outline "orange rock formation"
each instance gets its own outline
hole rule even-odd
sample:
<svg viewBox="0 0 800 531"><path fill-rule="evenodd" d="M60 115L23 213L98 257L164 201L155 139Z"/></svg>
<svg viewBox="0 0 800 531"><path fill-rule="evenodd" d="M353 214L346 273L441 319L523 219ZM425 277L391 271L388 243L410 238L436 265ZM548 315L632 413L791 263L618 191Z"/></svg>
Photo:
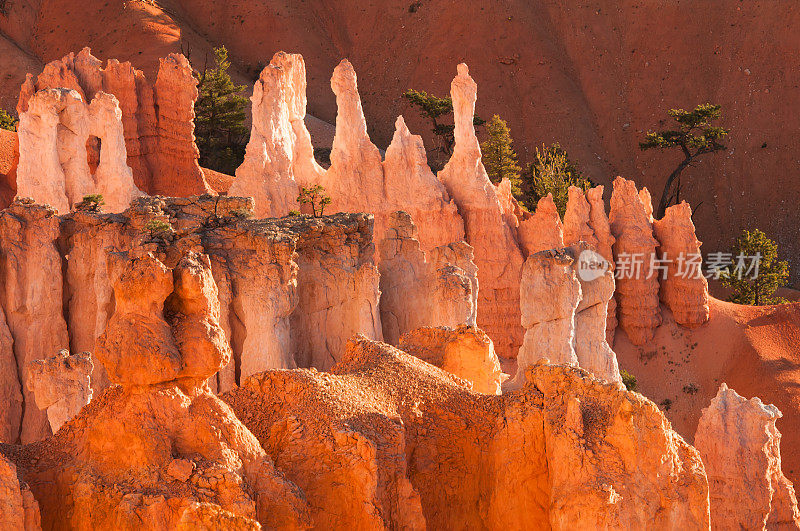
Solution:
<svg viewBox="0 0 800 531"><path fill-rule="evenodd" d="M681 325L690 327L702 325L708 321L710 312L708 298L708 283L702 270L702 261L700 257L700 243L697 239L691 216L691 207L685 201L667 208L663 219L653 221L654 233L659 242L659 254L668 264L667 275L660 283L660 298L671 311L676 321Z"/></svg>
<svg viewBox="0 0 800 531"><path fill-rule="evenodd" d="M462 380L387 345L358 338L349 344L344 358L327 374L311 370L269 371L249 378L242 387L223 396L263 445L279 469L307 495L314 527L328 528L350 526L422 528L507 527L608 527L708 528L708 486L698 453L673 432L656 406L642 397L596 381L581 369L546 365L530 367L523 389L505 396L478 395Z"/></svg>
<svg viewBox="0 0 800 531"><path fill-rule="evenodd" d="M780 434L774 423L783 415L773 404L766 405L757 397L747 400L723 383L708 408L703 409L695 438L695 444L704 462L709 481L712 521L712 529L784 529L800 527L800 514L793 485L784 475L781 467Z"/></svg>
<svg viewBox="0 0 800 531"><path fill-rule="evenodd" d="M32 391L35 397L36 406L42 410L46 410L51 430L54 434L65 422L72 418L87 404L91 401L92 393L90 378L93 368L91 356L88 352L71 355L67 350L63 350L55 356L41 360L34 360L30 362L28 369L28 379L25 386Z"/></svg>
<svg viewBox="0 0 800 531"><path fill-rule="evenodd" d="M442 327L423 327L407 332L401 336L399 343L400 349L469 382L473 390L480 393L499 395L501 391L501 384L509 377L501 371L499 360L494 350L492 341L483 331L473 326L462 325L456 328Z"/></svg>
<svg viewBox="0 0 800 531"><path fill-rule="evenodd" d="M397 345L401 335L420 326L445 326L456 327L463 324L475 326L477 305L477 269L472 261L473 255L471 247L463 242L435 248L428 253L433 258L429 261L421 248L416 227L406 212L396 212L389 220L389 224L380 245L380 260L379 264L381 297L380 303L383 338L388 343Z"/></svg>
<svg viewBox="0 0 800 531"><path fill-rule="evenodd" d="M506 223L496 189L490 181L481 161L481 154L473 123L475 103L477 98L477 85L469 75L468 67L463 63L458 66L458 73L451 85L455 124L455 144L453 156L438 176L455 202L464 221L466 240L474 249L480 287L478 302L478 325L492 337L499 355L506 358L514 358L522 341L522 329L513 325L520 320L519 288L523 262L523 257L510 226Z"/></svg>
<svg viewBox="0 0 800 531"><path fill-rule="evenodd" d="M135 184L144 193L170 195L192 195L211 191L197 162L199 153L194 143L193 104L197 97L196 81L187 60L181 54L171 54L161 60L155 84L150 84L141 70L136 70L129 62L121 63L112 58L103 69L102 62L93 56L89 47L76 54L71 53L46 65L43 72L35 78L29 74L21 90L17 107L18 114L22 116L29 108L31 98L39 91L52 88L74 89L87 104L100 92L112 94L119 103L127 162L132 171ZM101 159L107 146L104 138L100 151ZM116 156L120 151L115 147L113 152ZM56 205L60 212L65 212Z"/></svg>
<svg viewBox="0 0 800 531"><path fill-rule="evenodd" d="M658 242L653 236L651 221L652 207L648 210L642 201L634 183L619 177L614 182L614 189L611 200L610 221L611 231L616 240L613 245L614 255L617 271L617 295L619 324L634 344L641 345L653 339L655 329L661 324L659 297L659 270L655 269Z"/></svg>

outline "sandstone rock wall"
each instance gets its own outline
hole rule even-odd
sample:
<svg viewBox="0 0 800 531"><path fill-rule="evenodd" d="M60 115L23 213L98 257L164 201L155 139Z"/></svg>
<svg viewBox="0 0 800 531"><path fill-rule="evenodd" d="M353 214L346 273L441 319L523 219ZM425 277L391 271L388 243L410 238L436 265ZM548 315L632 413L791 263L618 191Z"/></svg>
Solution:
<svg viewBox="0 0 800 531"><path fill-rule="evenodd" d="M522 325L525 330L525 337L517 359L518 366L517 373L513 383L515 387L522 385L526 368L541 359L547 359L554 364L579 365L575 349L575 314L582 297L581 285L573 268L574 257L564 249L553 249L536 253L528 257L523 268L520 292L520 299L522 311Z"/></svg>
<svg viewBox="0 0 800 531"><path fill-rule="evenodd" d="M611 201L610 222L611 232L616 240L613 245L614 259L617 270L617 296L619 324L634 345L642 345L653 339L655 330L661 323L660 304L658 295L659 287L659 271L652 266L656 263L658 241L653 237L652 220L652 206L643 203L633 181L619 177L615 180Z"/></svg>
<svg viewBox="0 0 800 531"><path fill-rule="evenodd" d="M492 341L483 331L473 326L462 325L455 328L443 327L423 327L404 333L399 342L400 349L469 382L473 390L480 393L497 395L501 394L501 384L509 377L502 372L498 358L494 350Z"/></svg>
<svg viewBox="0 0 800 531"><path fill-rule="evenodd" d="M510 226L506 223L496 190L490 181L481 162L481 154L473 123L474 109L477 96L477 85L471 77L465 64L459 64L458 74L451 84L451 96L453 101L455 125L455 146L453 156L438 176L455 202L464 221L466 241L474 248L480 286L477 323L493 340L499 356L506 358L514 358L522 341L522 329L512 324L518 322L520 317L519 288L523 262L523 257Z"/></svg>
<svg viewBox="0 0 800 531"><path fill-rule="evenodd" d="M0 272L3 276L0 303L4 317L0 322L0 391L8 406L0 413L2 442L35 441L51 433L46 416L34 405L33 395L21 386L28 378L28 363L63 349L91 353L120 351L118 341L129 341L124 333L105 347L97 340L110 325L164 331L177 308L170 299L185 276L179 262L191 251L208 255L210 275L188 275L186 282L220 302L208 311L216 314L225 341L232 351L232 360L208 381L212 391L221 392L238 385L246 376L269 368L305 366L328 368L340 357L347 339L357 332L377 340L382 337L379 303L379 273L373 261L371 218L364 214L340 214L321 219L290 217L279 220L252 220L252 198L203 196L184 198L141 197L121 215L79 211L59 217L45 207L19 201L0 214ZM121 259L126 257L152 263L141 274L147 281L117 294ZM91 386L96 395L120 376L106 374L104 364L95 363ZM174 346L169 338L155 350L163 353L161 369L165 374L177 369ZM457 246L441 250L438 260L457 264L466 251ZM143 356L153 348L149 335L129 333L134 345ZM143 385L161 376L142 373Z"/></svg>
<svg viewBox="0 0 800 531"><path fill-rule="evenodd" d="M793 485L784 475L781 468L780 435L775 423L783 414L773 405L764 405L758 397L748 400L723 384L709 406L702 411L695 438L695 445L704 462L709 484L712 529L784 529L800 527L800 514Z"/></svg>
<svg viewBox="0 0 800 531"><path fill-rule="evenodd" d="M329 169L325 170L315 162L309 133L304 122L306 111L306 89L305 66L301 55L278 52L262 73L255 85L252 99L254 120L245 160L238 169L228 194L255 197L255 211L258 216L284 216L292 210L302 210L297 198L299 187L323 186L332 200L326 212L367 212L375 215L375 242L380 242L393 212L400 210L408 212L420 227L420 240L424 250L462 240L464 236L463 223L447 192L429 168L421 138L410 133L401 116L397 118L395 135L382 160L382 155L369 137L358 91L355 71L349 61L343 60L334 71L331 82L339 110Z"/></svg>
<svg viewBox="0 0 800 531"><path fill-rule="evenodd" d="M384 238L379 245L380 260L379 264L381 297L380 301L381 319L384 341L396 346L402 334L422 326L448 326L454 328L463 324L475 326L477 305L477 269L472 261L472 250L467 244L447 246L433 249L430 254L434 257L429 261L419 242L417 229L408 214L401 211L392 215Z"/></svg>
<svg viewBox="0 0 800 531"><path fill-rule="evenodd" d="M13 340L13 350L22 398L20 423L10 427L11 442L29 443L51 434L46 414L36 407L33 393L21 385L28 380L29 363L69 347L67 329L62 310L62 274L61 259L56 244L59 228L59 219L52 209L17 199L11 206L0 213L0 303L3 307L7 326ZM14 411L14 391L7 401Z"/></svg>
<svg viewBox="0 0 800 531"><path fill-rule="evenodd" d="M365 214L338 214L332 217L334 222L311 218L287 218L283 220L291 227L297 227L298 305L290 317L292 345L297 366L327 370L342 357L347 340L356 332L378 340L382 338L379 303L379 272L373 260L375 249L372 238L372 218Z"/></svg>
<svg viewBox="0 0 800 531"><path fill-rule="evenodd" d="M671 311L677 323L689 327L696 327L708 321L710 315L709 304L708 283L704 275L700 253L701 242L696 237L690 205L684 201L666 209L664 217L653 222L654 233L659 242L659 254L668 264L667 276L660 283L660 298Z"/></svg>
<svg viewBox="0 0 800 531"><path fill-rule="evenodd" d="M208 257L189 250L171 269L150 253L118 257L114 285L117 308L99 342L98 356L116 386L107 389L45 443L23 447L13 456L26 466L24 474L41 506L44 527L139 529L226 528L257 529L261 527L302 529L308 527L307 505L300 491L279 473L254 437L232 413L230 409L211 393L205 382L230 359L230 350L218 321L219 305ZM119 441L125 441L125 450L119 448Z"/></svg>
<svg viewBox="0 0 800 531"><path fill-rule="evenodd" d="M550 363L580 366L599 378L610 382L621 383L616 356L606 340L606 320L608 309L608 301L612 299L614 291L614 278L606 263L594 250L593 246L583 240L569 247L542 251L528 257L524 266L521 287L522 323L527 332L517 360L518 365L516 377L511 383L512 389L521 385L527 367L542 359L548 359Z"/></svg>
<svg viewBox="0 0 800 531"><path fill-rule="evenodd" d="M92 392L90 378L93 368L91 356L88 352L71 355L67 350L63 350L55 356L44 359L31 361L28 368L28 379L25 386L34 394L36 406L42 410L46 410L51 430L54 434L67 421L74 417L92 398Z"/></svg>
<svg viewBox="0 0 800 531"><path fill-rule="evenodd" d="M41 203L50 205L62 214L68 212L88 194L102 194L107 210L119 212L127 208L133 198L142 194L134 184L131 169L127 166L120 110L115 96L100 91L88 105L77 91L62 89L47 89L38 92L29 99L27 110L20 115L19 133L20 157L16 173L18 197L30 197ZM95 170L90 169L86 146L90 138L97 138L102 145Z"/></svg>
<svg viewBox="0 0 800 531"><path fill-rule="evenodd" d="M149 82L141 71L136 69L128 62L121 63L111 58L104 69L101 61L92 56L90 48L85 48L77 54L71 53L46 65L43 72L35 78L30 74L21 88L17 109L21 117L29 108L31 98L40 90L64 88L75 90L83 101L89 103L100 91L113 95L119 103L127 164L131 169L135 185L145 193L183 196L203 193L210 190L197 161L199 154L194 143L193 104L197 97L196 81L187 60L180 54L171 54L162 60L155 83ZM113 154L121 153L115 135ZM101 157L106 144L105 140L100 149Z"/></svg>
<svg viewBox="0 0 800 531"><path fill-rule="evenodd" d="M0 454L0 528L11 530L30 531L42 530L38 504L27 485L19 481L16 466Z"/></svg>

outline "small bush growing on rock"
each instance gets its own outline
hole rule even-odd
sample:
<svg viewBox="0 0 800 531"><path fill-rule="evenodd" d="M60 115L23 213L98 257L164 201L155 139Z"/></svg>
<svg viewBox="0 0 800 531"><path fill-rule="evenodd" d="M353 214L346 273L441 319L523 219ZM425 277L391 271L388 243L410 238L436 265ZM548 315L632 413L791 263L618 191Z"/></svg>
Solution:
<svg viewBox="0 0 800 531"><path fill-rule="evenodd" d="M748 305L768 305L786 303L785 299L773 295L778 288L786 285L789 277L789 266L787 261L777 260L778 249L777 244L766 236L762 231L756 229L752 231L744 230L737 240L731 252L733 263L721 271L720 279L723 285L732 289L733 293L727 300L731 302ZM757 264L757 270L752 270L755 260Z"/></svg>
<svg viewBox="0 0 800 531"><path fill-rule="evenodd" d="M671 408L672 404L672 400L668 398L662 400L660 404L659 404L664 411L669 411Z"/></svg>
<svg viewBox="0 0 800 531"><path fill-rule="evenodd" d="M687 394L692 395L696 394L699 390L699 385L698 387L696 383L691 383L686 385L682 388L683 392Z"/></svg>
<svg viewBox="0 0 800 531"><path fill-rule="evenodd" d="M156 219L150 219L145 226L145 229L148 230L152 239L164 239L172 233L172 228L170 224L162 220Z"/></svg>
<svg viewBox="0 0 800 531"><path fill-rule="evenodd" d="M301 215L300 211L294 210L290 210L288 214L288 216L296 217Z"/></svg>
<svg viewBox="0 0 800 531"><path fill-rule="evenodd" d="M0 108L0 129L3 129L11 131L17 131L18 120L13 117L10 113ZM1 4L2 0L0 0Z"/></svg>
<svg viewBox="0 0 800 531"><path fill-rule="evenodd" d="M302 187L299 195L297 201L302 204L310 204L312 209L312 213L315 218L322 217L326 205L330 204L331 198L325 193L325 189L320 185L314 185L312 188Z"/></svg>
<svg viewBox="0 0 800 531"><path fill-rule="evenodd" d="M98 213L102 211L102 207L104 204L104 200L102 194L91 194L83 197L82 201L81 201L74 206L77 211L92 212Z"/></svg>
<svg viewBox="0 0 800 531"><path fill-rule="evenodd" d="M628 391L637 391L638 387L637 378L626 370L624 369L620 369L620 374L623 383Z"/></svg>

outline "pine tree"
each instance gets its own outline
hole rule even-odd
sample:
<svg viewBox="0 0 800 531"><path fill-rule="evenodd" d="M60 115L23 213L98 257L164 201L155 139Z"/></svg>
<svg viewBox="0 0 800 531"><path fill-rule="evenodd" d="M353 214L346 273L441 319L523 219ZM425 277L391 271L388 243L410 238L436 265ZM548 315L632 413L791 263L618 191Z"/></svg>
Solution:
<svg viewBox="0 0 800 531"><path fill-rule="evenodd" d="M644 141L640 143L640 149L645 150L657 148L662 149L680 148L684 158L667 178L655 215L657 219L662 218L667 207L681 202L681 173L699 157L726 149L721 142L728 134L729 130L716 126L710 125L712 121L721 118L721 106L706 103L697 106L694 110L672 109L668 111L668 115L672 117L680 127L676 130L666 130L647 133Z"/></svg>
<svg viewBox="0 0 800 531"><path fill-rule="evenodd" d="M453 113L453 105L451 97L440 98L426 92L409 89L401 95L410 103L421 111L424 116L430 120L432 126L431 130L435 136L437 144L436 150L446 157L452 156L455 142L454 135L454 124L443 123L439 120L447 117ZM475 115L472 122L476 126L485 125L485 120Z"/></svg>
<svg viewBox="0 0 800 531"><path fill-rule="evenodd" d="M733 293L727 300L738 304L757 305L779 304L787 301L779 297L774 297L775 290L787 284L789 273L788 261L777 261L778 248L776 243L768 238L762 231L756 229L752 231L743 230L731 252L733 264L722 271L720 279L723 285L733 289ZM751 269L753 259L758 259L758 270ZM739 257L744 257L741 264Z"/></svg>
<svg viewBox="0 0 800 531"><path fill-rule="evenodd" d="M513 142L507 123L495 114L486 126L487 139L481 143L482 160L490 180L496 184L500 183L505 177L511 181L513 195L519 195L519 176L521 169L517 162L517 156L512 146Z"/></svg>
<svg viewBox="0 0 800 531"><path fill-rule="evenodd" d="M0 108L0 129L3 129L11 131L17 131L17 126L18 122L11 114L4 110Z"/></svg>
<svg viewBox="0 0 800 531"><path fill-rule="evenodd" d="M567 152L556 143L548 147L542 145L541 150L536 148L534 162L530 163L521 177L519 202L530 211L534 211L539 200L551 193L559 213L563 217L565 213L568 199L568 191L570 186L576 186L586 191L594 185L569 158Z"/></svg>
<svg viewBox="0 0 800 531"><path fill-rule="evenodd" d="M243 160L247 135L245 124L247 98L240 95L245 87L234 83L228 73L230 65L227 49L223 46L214 49L215 67L197 73L199 97L195 105L195 134L200 156L201 166L232 175Z"/></svg>

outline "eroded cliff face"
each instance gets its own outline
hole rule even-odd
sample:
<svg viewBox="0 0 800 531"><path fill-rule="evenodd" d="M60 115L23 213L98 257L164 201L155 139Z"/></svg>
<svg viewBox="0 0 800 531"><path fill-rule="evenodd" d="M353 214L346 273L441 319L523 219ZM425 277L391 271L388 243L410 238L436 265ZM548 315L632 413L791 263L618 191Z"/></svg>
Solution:
<svg viewBox="0 0 800 531"><path fill-rule="evenodd" d="M356 332L380 340L379 273L373 261L371 218L364 214L343 214L319 219L302 216L273 220L251 220L252 199L204 196L168 199L157 197L138 198L122 215L80 211L58 217L51 209L20 200L0 214L1 270L4 279L0 303L4 317L0 325L1 390L9 408L3 410L2 442L31 442L51 433L45 413L35 406L32 393L25 387L30 361L53 356L62 349L106 355L122 350L116 341L101 348L100 335L119 325L143 331L130 337L144 343L138 351L144 355L151 350L145 330L165 328L170 312L185 311L172 306L168 298L178 280L172 273L189 250L207 255L212 275L193 289L211 292L210 298L220 301L216 309L224 339L232 351L232 361L208 381L214 391L229 390L247 376L270 368L329 367L338 359L348 338ZM125 256L164 265L145 268L137 288L119 290L120 261ZM93 391L100 392L119 376L107 375L104 364L96 363L91 376ZM164 354L160 370L170 372L176 367L175 346L168 342L155 349ZM143 368L141 385L161 378L153 363Z"/></svg>
<svg viewBox="0 0 800 531"><path fill-rule="evenodd" d="M431 260L421 248L416 227L407 213L397 212L389 218L389 225L379 247L380 263L381 319L384 341L396 346L401 335L420 326L445 326L456 327L463 324L475 326L477 305L477 269L472 261L473 255L471 247L464 243L435 248L429 252Z"/></svg>
<svg viewBox="0 0 800 531"><path fill-rule="evenodd" d="M3 430L11 436L6 442L31 442L50 435L50 427L45 413L36 407L33 393L22 384L28 380L29 362L51 356L69 347L68 333L62 310L63 289L61 259L56 244L59 228L59 219L51 208L34 204L23 200L16 200L10 207L0 212L0 268L2 304L8 329L13 340L14 360L5 359L6 363L14 362L17 368L5 366L1 369L4 374L16 374L18 379L17 390L11 381L9 401L12 421L17 418L14 396L21 392L22 400L18 421Z"/></svg>
<svg viewBox="0 0 800 531"><path fill-rule="evenodd" d="M28 531L36 531L42 529L38 504L27 485L18 479L17 467L0 454L0 526L4 529L10 529Z"/></svg>
<svg viewBox="0 0 800 531"><path fill-rule="evenodd" d="M490 181L481 161L481 154L473 123L474 111L477 94L477 85L471 77L466 64L459 64L457 75L451 85L455 125L455 144L453 156L438 176L455 201L464 220L466 241L474 248L480 286L479 299L478 325L492 337L499 355L506 358L514 358L522 340L522 329L513 325L520 320L519 299L519 287L523 261L523 257L510 226L506 223L495 187Z"/></svg>
<svg viewBox="0 0 800 531"><path fill-rule="evenodd" d="M701 242L696 237L690 205L685 201L667 208L662 219L653 221L654 236L659 240L659 255L668 265L666 277L660 280L660 298L672 312L676 322L684 326L691 327L699 326L707 322L710 316L708 288L708 283L702 270L702 261L700 253Z"/></svg>
<svg viewBox="0 0 800 531"><path fill-rule="evenodd" d="M279 473L251 433L243 426L228 407L211 393L205 381L230 360L230 350L218 321L218 303L208 257L189 250L171 269L149 252L135 257L119 256L114 289L118 308L99 341L98 357L114 383L52 437L39 444L17 448L10 456L22 467L41 508L44 527L141 529L169 529L218 527L255 530L259 523L272 528L306 528L308 507L301 492ZM147 291L148 299L135 296Z"/></svg>
<svg viewBox="0 0 800 531"><path fill-rule="evenodd" d="M695 438L695 445L703 460L708 477L712 519L712 529L784 529L800 527L800 514L793 484L784 476L781 466L780 435L775 422L783 415L773 404L766 405L757 397L748 400L723 383L709 406L702 411Z"/></svg>
<svg viewBox="0 0 800 531"><path fill-rule="evenodd" d="M410 133L402 117L398 117L394 137L383 158L377 147L370 140L357 86L356 74L351 64L344 59L335 69L330 83L339 109L331 155L331 166L326 171L315 162L309 133L303 120L306 114L306 87L305 64L301 55L278 52L262 72L254 87L253 100L253 125L244 163L238 169L229 193L255 197L256 216L284 216L293 210L302 210L297 198L299 187L323 186L331 199L327 212L368 212L375 216L374 232L376 244L381 241L393 212L400 210L407 211L420 226L420 241L424 251L464 239L463 222L444 187L429 168L421 138Z"/></svg>
<svg viewBox="0 0 800 531"><path fill-rule="evenodd" d="M619 324L634 345L641 345L653 339L655 330L661 323L659 292L659 270L654 268L656 262L658 241L653 237L652 220L652 205L647 201L643 202L634 182L618 177L614 182L609 220L612 234L616 240L613 246L614 255L617 271L617 296Z"/></svg>
<svg viewBox="0 0 800 531"><path fill-rule="evenodd" d="M313 526L328 528L351 526L422 528L503 527L548 527L563 529L583 526L708 528L708 487L698 453L673 432L657 407L642 397L596 381L580 369L543 365L531 367L521 390L500 397L473 393L466 382L385 344L357 338L349 344L344 358L327 374L307 370L269 371L246 380L244 386L223 396L259 440L280 470L303 490L310 504Z"/></svg>
<svg viewBox="0 0 800 531"><path fill-rule="evenodd" d="M63 88L39 90L29 98L26 111L20 114L19 132L20 152L19 163L16 169L17 197L30 197L40 203L50 205L60 213L67 213L87 195L102 194L107 209L118 213L127 208L133 198L142 194L134 183L131 169L127 165L123 133L122 114L115 96L99 91L88 104L77 91ZM87 151L87 146L93 140L103 147L91 168Z"/></svg>
<svg viewBox="0 0 800 531"><path fill-rule="evenodd" d="M31 108L31 99L41 90L67 88L75 91L81 100L87 104L103 93L112 94L118 103L122 127L114 126L113 135L102 139L100 146L101 167L104 152L115 161L115 171L108 170L108 178L115 177L120 178L119 172L129 167L136 187L145 193L183 196L199 194L210 191L198 162L199 153L194 142L193 105L197 97L196 81L186 58L179 54L171 54L161 60L155 83L149 82L141 71L134 68L131 64L110 59L104 67L87 46L77 54L71 53L46 65L43 72L35 78L29 74L21 89L17 106L20 117ZM82 155L78 156L80 146L75 146L76 163L87 158L87 154L97 157L97 143L83 146ZM62 213L68 212L58 205L50 203ZM128 208L125 202L118 211ZM126 156L121 157L123 143Z"/></svg>
<svg viewBox="0 0 800 531"><path fill-rule="evenodd" d="M608 305L614 294L614 280L608 264L594 250L593 246L582 240L570 247L537 252L527 258L523 271L520 293L522 324L526 331L525 338L517 359L517 373L510 385L515 389L522 383L526 368L543 359L553 363L582 367L601 379L611 382L621 383L616 356L606 340L606 320Z"/></svg>
<svg viewBox="0 0 800 531"><path fill-rule="evenodd" d="M29 365L26 386L34 394L36 406L42 410L46 410L51 430L54 434L67 421L72 418L87 404L91 401L92 393L90 378L93 368L93 363L89 352L71 355L67 350L63 350L55 356L42 360L33 360Z"/></svg>
<svg viewBox="0 0 800 531"><path fill-rule="evenodd" d="M399 347L402 351L415 356L445 371L469 382L474 392L497 395L501 394L501 385L509 376L503 373L491 339L481 330L473 326L462 325L455 328L445 327L424 327L409 331L402 335L399 342Z"/></svg>

